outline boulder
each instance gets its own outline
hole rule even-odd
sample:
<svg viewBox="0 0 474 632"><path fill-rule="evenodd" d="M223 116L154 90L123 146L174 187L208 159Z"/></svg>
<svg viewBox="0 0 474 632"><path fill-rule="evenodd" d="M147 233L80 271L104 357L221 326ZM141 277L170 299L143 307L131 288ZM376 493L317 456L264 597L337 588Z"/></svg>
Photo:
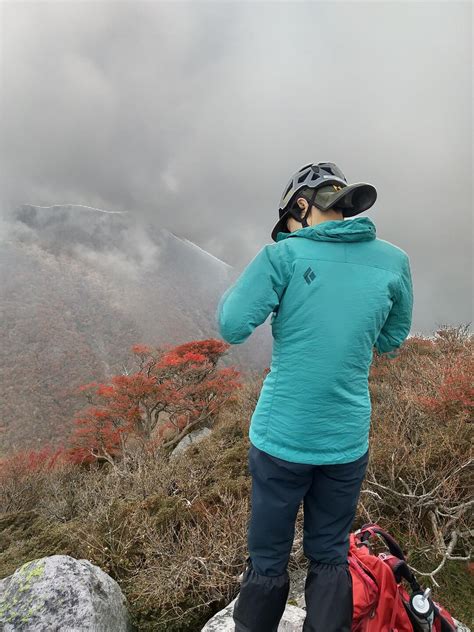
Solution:
<svg viewBox="0 0 474 632"><path fill-rule="evenodd" d="M132 632L133 628L130 622L125 597L116 581L98 567L83 558L79 560L67 555L52 555L25 563L10 576L0 581L0 629L5 632L96 632Z"/></svg>
<svg viewBox="0 0 474 632"><path fill-rule="evenodd" d="M212 431L209 428L205 427L191 432L182 439L178 444L171 454L169 458L173 458L179 455L187 449L190 445L198 443L203 439L210 435Z"/></svg>
<svg viewBox="0 0 474 632"><path fill-rule="evenodd" d="M232 616L233 607L237 598L232 601L226 607L211 618L202 629L202 632L235 632L235 623ZM303 609L287 604L277 632L301 632L303 623L306 613Z"/></svg>

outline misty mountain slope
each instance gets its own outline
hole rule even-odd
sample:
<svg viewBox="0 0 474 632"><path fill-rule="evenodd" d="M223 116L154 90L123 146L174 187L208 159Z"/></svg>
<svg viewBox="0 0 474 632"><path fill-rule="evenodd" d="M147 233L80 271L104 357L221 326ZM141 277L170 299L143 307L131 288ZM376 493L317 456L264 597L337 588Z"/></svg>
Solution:
<svg viewBox="0 0 474 632"><path fill-rule="evenodd" d="M218 336L214 323L217 301L236 275L233 268L186 240L165 229L139 225L126 213L114 213L77 205L42 207L25 205L16 210L0 250L0 379L2 394L0 401L1 452L60 438L70 425L75 412L85 405L85 400L72 392L79 385L96 380L101 381L131 365L130 346L137 343L159 346ZM232 347L223 363L236 365L243 369L260 370L269 365L271 353L271 333L269 325L257 330L246 343Z"/></svg>
<svg viewBox="0 0 474 632"><path fill-rule="evenodd" d="M2 448L32 445L57 436L62 426L69 426L71 414L83 405L83 400L73 394L73 388L90 381L104 379L106 375L120 369L123 362L128 362L128 349L136 341L139 334L137 327L109 302L103 283L99 284L74 264L67 265L34 246L8 246L2 248L0 254L0 285L2 289L1 311L0 380L2 395L0 402L0 424L3 428Z"/></svg>

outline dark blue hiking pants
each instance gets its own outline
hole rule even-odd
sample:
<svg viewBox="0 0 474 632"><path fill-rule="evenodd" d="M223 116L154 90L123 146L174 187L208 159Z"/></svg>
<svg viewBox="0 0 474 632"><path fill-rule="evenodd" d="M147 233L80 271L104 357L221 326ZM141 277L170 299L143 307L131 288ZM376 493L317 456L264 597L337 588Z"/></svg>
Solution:
<svg viewBox="0 0 474 632"><path fill-rule="evenodd" d="M293 543L297 513L302 501L304 513L303 552L309 561L305 587L306 617L302 632L351 632L353 603L351 576L348 565L349 535L355 515L362 483L365 476L370 451L354 462L342 464L316 465L293 463L272 456L251 445L248 455L249 468L252 478L251 513L248 528L248 557L239 595L234 607L235 632L276 632L285 608L289 592L289 578L287 567Z"/></svg>

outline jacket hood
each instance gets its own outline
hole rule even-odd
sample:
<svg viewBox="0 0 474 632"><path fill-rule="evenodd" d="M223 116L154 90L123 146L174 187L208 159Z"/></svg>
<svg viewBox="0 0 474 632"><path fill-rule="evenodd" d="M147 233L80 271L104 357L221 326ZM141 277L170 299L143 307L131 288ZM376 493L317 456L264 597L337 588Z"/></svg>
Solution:
<svg viewBox="0 0 474 632"><path fill-rule="evenodd" d="M322 222L313 226L304 227L290 233L278 232L276 240L278 242L287 238L298 237L302 237L319 241L338 241L347 242L368 241L376 238L376 229L375 225L371 219L367 217L360 217L355 219L345 220L330 220Z"/></svg>

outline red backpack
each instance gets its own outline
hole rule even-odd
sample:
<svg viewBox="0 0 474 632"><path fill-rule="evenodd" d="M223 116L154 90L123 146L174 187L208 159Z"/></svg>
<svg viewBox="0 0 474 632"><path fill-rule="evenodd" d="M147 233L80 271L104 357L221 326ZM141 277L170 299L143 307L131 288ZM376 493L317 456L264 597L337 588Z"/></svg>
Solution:
<svg viewBox="0 0 474 632"><path fill-rule="evenodd" d="M430 590L423 591L409 567L398 543L386 532L373 522L350 534L350 545L348 558L353 584L353 617L352 632L456 632L457 626L449 613L429 597ZM375 538L377 533L383 537L390 553L373 554L368 545L371 538ZM403 578L408 582L412 590L411 597L401 583Z"/></svg>

